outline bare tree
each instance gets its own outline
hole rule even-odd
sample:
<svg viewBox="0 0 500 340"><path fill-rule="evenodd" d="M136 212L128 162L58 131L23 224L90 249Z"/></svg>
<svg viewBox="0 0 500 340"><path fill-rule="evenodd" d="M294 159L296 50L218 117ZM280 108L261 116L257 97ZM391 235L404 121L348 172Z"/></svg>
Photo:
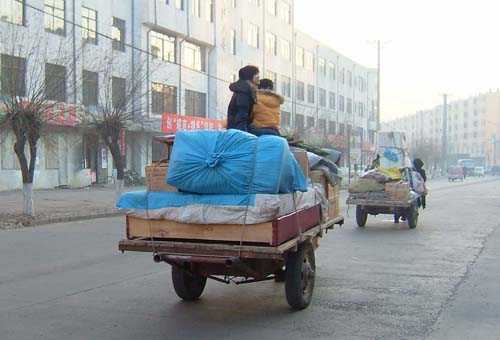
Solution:
<svg viewBox="0 0 500 340"><path fill-rule="evenodd" d="M120 145L122 131L129 129L134 124L141 124L137 117L142 115L146 111L145 99L150 93L146 85L147 73L146 62L139 62L132 70L129 64L120 62L120 56L112 51L103 54L100 58L96 59L100 77L100 89L98 97L98 104L95 109L87 109L81 120L83 124L96 129L99 136L111 152L117 173L115 187L116 193L120 195L124 184L124 172L125 164Z"/></svg>
<svg viewBox="0 0 500 340"><path fill-rule="evenodd" d="M21 27L0 21L0 48L2 69L1 73L0 94L3 104L1 109L3 116L0 120L0 126L7 131L11 131L15 138L13 148L18 160L22 176L23 188L23 212L29 216L33 216L34 212L33 203L33 185L38 144L43 126L48 122L46 113L55 103L54 98L60 97L61 86L46 84L46 62L50 61L51 65L59 65L66 71L66 66L72 63L71 49L67 47L68 41L62 37L51 39L38 31L34 32L25 27ZM71 67L70 70L59 76L64 78L64 85L71 75Z"/></svg>

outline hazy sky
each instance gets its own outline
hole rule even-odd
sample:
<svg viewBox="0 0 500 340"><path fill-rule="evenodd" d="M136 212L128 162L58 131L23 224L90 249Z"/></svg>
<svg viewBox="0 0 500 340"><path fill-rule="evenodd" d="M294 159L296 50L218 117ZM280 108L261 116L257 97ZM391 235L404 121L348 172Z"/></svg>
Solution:
<svg viewBox="0 0 500 340"><path fill-rule="evenodd" d="M389 42L383 47L381 73L382 85L381 104L382 120L386 120L399 116L413 113L418 110L432 107L442 103L441 93L446 92L451 95L450 100L457 99L500 88L500 0L348 0L296 0L296 28L311 35L345 55L367 66L376 67L376 47L368 42L378 40Z"/></svg>

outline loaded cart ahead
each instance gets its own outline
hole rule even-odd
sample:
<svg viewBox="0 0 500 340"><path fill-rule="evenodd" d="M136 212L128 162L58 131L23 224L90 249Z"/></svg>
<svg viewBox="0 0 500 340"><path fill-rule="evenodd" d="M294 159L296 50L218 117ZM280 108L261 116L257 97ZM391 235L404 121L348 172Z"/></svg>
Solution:
<svg viewBox="0 0 500 340"><path fill-rule="evenodd" d="M346 204L356 206L356 222L359 227L365 227L368 215L389 214L394 215L394 220L397 224L400 219L406 220L410 229L417 228L419 213L419 208L426 192L425 181L414 168L406 149L405 135L400 132L380 132L379 137L379 154L369 170L364 173L359 180L353 181L349 186L349 196Z"/></svg>
<svg viewBox="0 0 500 340"><path fill-rule="evenodd" d="M298 163L292 155L284 139L273 136L255 137L239 131L229 130L224 132L177 132L170 161L150 166L148 172L148 191L125 193L116 205L127 211L126 224L126 239L119 241L119 251L151 252L155 262L164 262L172 266L172 282L177 295L184 300L196 300L202 295L208 278L223 283L243 284L269 280L284 281L286 298L291 307L298 309L307 308L312 298L316 268L314 251L327 230L344 223L339 213L339 185L333 186L316 174L316 183L304 177L309 172L307 158L299 152L295 153ZM244 194L238 194L241 175L249 181L243 185ZM243 167L234 172L234 160ZM172 139L167 139L167 148L171 149ZM272 160L272 169L265 164ZM271 178L264 178L274 171ZM212 192L226 192L217 195ZM278 157L272 156L277 151Z"/></svg>

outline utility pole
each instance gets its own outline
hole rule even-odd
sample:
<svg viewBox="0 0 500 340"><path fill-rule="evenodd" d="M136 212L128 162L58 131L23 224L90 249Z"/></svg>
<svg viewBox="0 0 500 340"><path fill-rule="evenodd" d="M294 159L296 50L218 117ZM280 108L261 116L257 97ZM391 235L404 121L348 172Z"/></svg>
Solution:
<svg viewBox="0 0 500 340"><path fill-rule="evenodd" d="M442 162L442 173L443 177L446 173L447 155L447 95L445 92L443 95L443 113L442 134L442 153L441 158Z"/></svg>
<svg viewBox="0 0 500 340"><path fill-rule="evenodd" d="M381 54L381 43L379 39L377 42L377 132L380 131L380 113L381 115L380 108L380 93L381 85L380 74L380 70L381 62L380 64Z"/></svg>

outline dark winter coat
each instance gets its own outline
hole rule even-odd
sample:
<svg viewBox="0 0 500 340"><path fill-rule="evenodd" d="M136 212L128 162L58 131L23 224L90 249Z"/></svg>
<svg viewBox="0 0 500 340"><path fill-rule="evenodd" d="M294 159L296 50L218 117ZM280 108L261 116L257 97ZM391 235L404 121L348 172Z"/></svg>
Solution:
<svg viewBox="0 0 500 340"><path fill-rule="evenodd" d="M424 181L425 183L427 179L426 177L426 173L424 169L423 170L423 165L424 165L423 161L417 158L418 159L415 159L413 163L416 170L420 175Z"/></svg>
<svg viewBox="0 0 500 340"><path fill-rule="evenodd" d="M248 132L253 119L252 113L253 107L256 102L256 87L249 82L244 80L239 80L236 82L231 84L229 87L233 94L228 107L227 122L227 129L236 129Z"/></svg>

